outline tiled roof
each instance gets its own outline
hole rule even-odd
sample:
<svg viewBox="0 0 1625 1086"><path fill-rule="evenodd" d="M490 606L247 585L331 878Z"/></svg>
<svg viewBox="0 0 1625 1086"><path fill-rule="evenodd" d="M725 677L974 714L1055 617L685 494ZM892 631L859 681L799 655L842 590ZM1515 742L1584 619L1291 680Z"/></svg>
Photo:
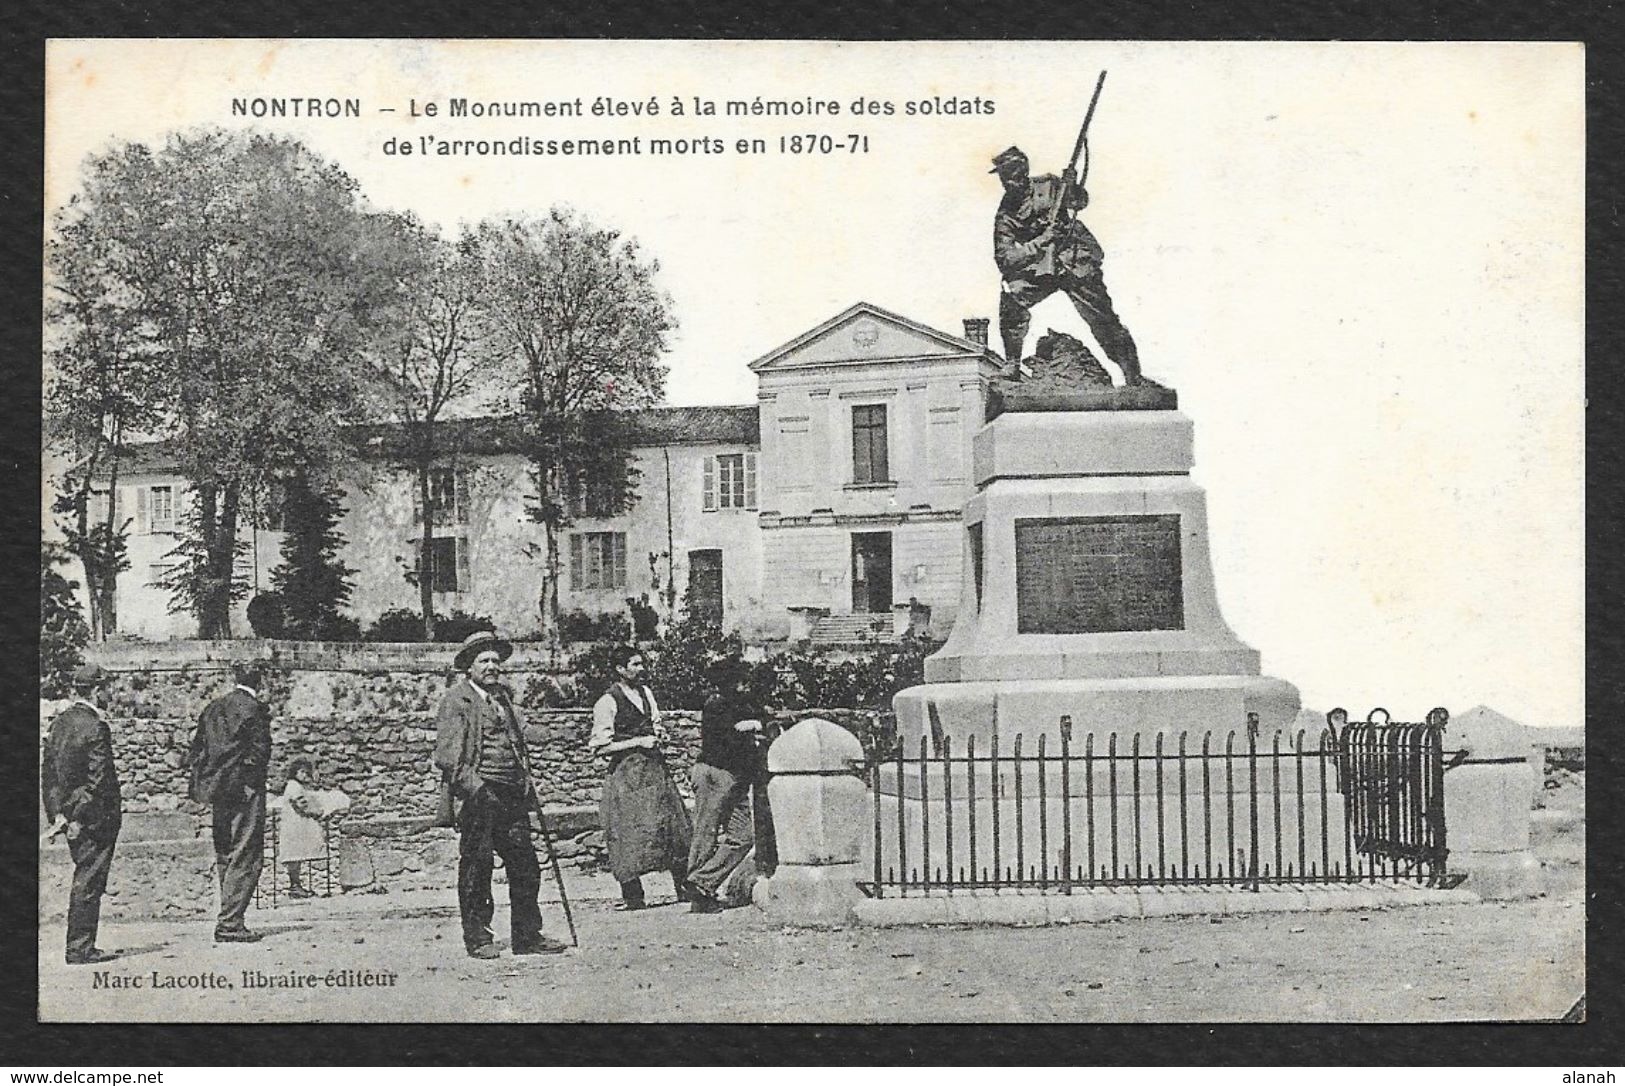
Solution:
<svg viewBox="0 0 1625 1086"><path fill-rule="evenodd" d="M705 406L662 407L615 413L615 419L630 428L630 442L637 447L712 444L755 445L760 443L759 408L755 405ZM490 454L517 451L520 419L516 416L492 416L447 420L440 424L439 445L444 451L465 454ZM355 427L353 434L365 457L392 459L404 454L406 431L400 424L384 423ZM172 471L177 467L173 442L157 441L132 446L119 466L122 475Z"/></svg>

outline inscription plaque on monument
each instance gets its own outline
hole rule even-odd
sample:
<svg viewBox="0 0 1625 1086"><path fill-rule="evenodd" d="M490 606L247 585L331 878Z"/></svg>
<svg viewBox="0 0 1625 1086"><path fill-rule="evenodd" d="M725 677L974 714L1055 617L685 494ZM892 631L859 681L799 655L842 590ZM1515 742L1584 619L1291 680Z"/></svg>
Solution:
<svg viewBox="0 0 1625 1086"><path fill-rule="evenodd" d="M1015 522L1018 633L1070 634L1183 629L1183 594L1179 515L1018 518Z"/></svg>

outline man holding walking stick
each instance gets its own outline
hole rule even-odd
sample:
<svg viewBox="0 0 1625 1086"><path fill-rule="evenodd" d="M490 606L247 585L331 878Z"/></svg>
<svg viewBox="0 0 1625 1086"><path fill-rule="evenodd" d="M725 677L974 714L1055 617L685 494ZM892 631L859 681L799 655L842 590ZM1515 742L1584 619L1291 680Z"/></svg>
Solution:
<svg viewBox="0 0 1625 1086"><path fill-rule="evenodd" d="M510 691L499 680L502 664L513 653L512 645L493 631L477 631L465 639L453 662L460 676L446 694L438 710L435 764L451 797L462 805L454 820L460 834L458 894L465 949L471 958L498 958L491 927L494 909L491 887L494 853L502 857L509 885L511 944L514 955L563 952L567 945L543 935L539 905L540 869L530 834L529 813L541 809L531 777L522 725Z"/></svg>

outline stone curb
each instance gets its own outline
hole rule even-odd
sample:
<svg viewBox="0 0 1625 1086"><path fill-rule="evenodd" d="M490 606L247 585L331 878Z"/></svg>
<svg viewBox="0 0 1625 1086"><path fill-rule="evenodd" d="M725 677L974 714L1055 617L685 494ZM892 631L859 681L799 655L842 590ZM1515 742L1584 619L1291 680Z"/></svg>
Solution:
<svg viewBox="0 0 1625 1086"><path fill-rule="evenodd" d="M852 913L859 924L877 927L960 924L1019 926L1100 922L1105 920L1213 915L1236 916L1272 913L1352 911L1409 906L1479 904L1480 897L1464 889L1450 890L1373 886L1315 888L1264 887L1257 893L1221 887L1150 891L1122 889L1094 889L1067 895L1012 892L997 894L981 892L925 897L866 899L856 904Z"/></svg>

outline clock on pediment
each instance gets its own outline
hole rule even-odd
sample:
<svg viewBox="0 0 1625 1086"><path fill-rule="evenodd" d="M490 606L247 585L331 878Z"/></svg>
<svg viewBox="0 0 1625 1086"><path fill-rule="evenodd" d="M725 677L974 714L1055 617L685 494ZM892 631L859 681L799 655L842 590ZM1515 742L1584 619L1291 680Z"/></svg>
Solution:
<svg viewBox="0 0 1625 1086"><path fill-rule="evenodd" d="M872 349L878 342L880 335L880 329L874 321L865 320L857 323L854 327L852 333L852 340L857 347L864 350Z"/></svg>

